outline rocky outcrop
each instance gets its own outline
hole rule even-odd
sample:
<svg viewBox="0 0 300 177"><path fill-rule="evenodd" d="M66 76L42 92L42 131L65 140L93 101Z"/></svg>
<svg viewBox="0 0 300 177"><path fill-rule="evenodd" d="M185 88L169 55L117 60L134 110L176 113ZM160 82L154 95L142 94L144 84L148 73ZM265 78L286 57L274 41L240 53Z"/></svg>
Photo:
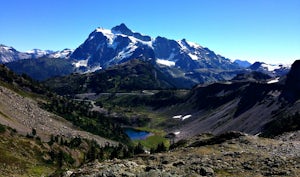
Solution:
<svg viewBox="0 0 300 177"><path fill-rule="evenodd" d="M285 141L260 138L243 134L236 132L221 135L227 139L220 143L196 147L180 147L165 153L161 153L148 155L141 155L131 159L121 160L117 159L101 162L95 162L85 165L78 169L67 170L64 174L65 177L74 176L136 176L140 177L147 176L215 176L297 176L300 172L300 145L299 141ZM202 138L206 139L207 135L192 138L190 143L201 140ZM217 140L220 136L214 138Z"/></svg>
<svg viewBox="0 0 300 177"><path fill-rule="evenodd" d="M283 97L287 100L291 102L293 102L299 99L300 99L300 60L296 60L293 64L290 71L287 76L285 86L285 88L282 94Z"/></svg>

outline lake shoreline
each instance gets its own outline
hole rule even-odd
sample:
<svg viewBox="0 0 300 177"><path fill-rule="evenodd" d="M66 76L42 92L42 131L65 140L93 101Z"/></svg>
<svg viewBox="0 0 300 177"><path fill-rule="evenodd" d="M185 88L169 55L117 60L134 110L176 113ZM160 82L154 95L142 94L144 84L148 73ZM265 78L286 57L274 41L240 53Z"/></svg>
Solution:
<svg viewBox="0 0 300 177"><path fill-rule="evenodd" d="M127 127L122 127L124 131L131 140L144 140L148 138L149 137L154 135L154 133L150 132L137 129L137 128L126 126Z"/></svg>

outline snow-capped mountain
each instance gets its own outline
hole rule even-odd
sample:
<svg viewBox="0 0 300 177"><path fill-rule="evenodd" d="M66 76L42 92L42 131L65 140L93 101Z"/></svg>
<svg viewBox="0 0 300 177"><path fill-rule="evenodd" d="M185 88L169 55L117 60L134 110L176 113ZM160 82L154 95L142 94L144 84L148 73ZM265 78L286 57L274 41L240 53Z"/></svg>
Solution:
<svg viewBox="0 0 300 177"><path fill-rule="evenodd" d="M106 68L109 66L125 62L132 59L150 60L152 63L162 67L172 67L177 68L185 72L190 72L196 69L203 68L226 69L236 69L240 67L238 65L223 57L206 48L194 43L185 40L185 39L177 41L161 37L152 38L149 36L134 32L127 28L125 24L118 25L110 30L101 28L98 28L91 33L85 42L74 51L70 57L71 58L77 61L78 66L83 66L78 63L85 63L87 67L97 67Z"/></svg>
<svg viewBox="0 0 300 177"><path fill-rule="evenodd" d="M35 59L44 57L51 58L69 58L69 57L73 51L72 49L65 49L61 51L54 51L48 50L34 49L24 52L17 51L17 50L12 47L10 47L0 44L0 63L7 63L19 60L26 59Z"/></svg>
<svg viewBox="0 0 300 177"><path fill-rule="evenodd" d="M58 51L48 54L47 57L52 58L66 58L66 59L70 57L70 56L74 50L73 49L69 49L68 48L64 49L62 51Z"/></svg>
<svg viewBox="0 0 300 177"><path fill-rule="evenodd" d="M6 63L14 61L21 59L27 59L31 58L31 55L27 53L20 52L15 49L11 47L10 47L0 44L0 63Z"/></svg>
<svg viewBox="0 0 300 177"><path fill-rule="evenodd" d="M47 55L53 54L54 52L55 51L48 50L34 49L24 52L31 55L31 58L39 58L43 57Z"/></svg>
<svg viewBox="0 0 300 177"><path fill-rule="evenodd" d="M291 67L291 65L275 64L269 64L262 62L255 62L248 68L254 71L257 71L262 72L269 75L273 77L279 77L287 74L289 71Z"/></svg>

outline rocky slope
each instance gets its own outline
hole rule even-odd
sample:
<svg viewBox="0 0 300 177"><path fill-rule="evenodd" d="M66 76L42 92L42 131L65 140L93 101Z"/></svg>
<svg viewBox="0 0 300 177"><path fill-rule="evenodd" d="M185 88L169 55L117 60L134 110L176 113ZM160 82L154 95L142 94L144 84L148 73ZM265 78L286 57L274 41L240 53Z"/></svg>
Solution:
<svg viewBox="0 0 300 177"><path fill-rule="evenodd" d="M41 108L40 104L45 103L50 99L46 96L52 94L50 93L38 84L34 82L27 78L21 77L15 74L3 65L0 65L0 124L8 126L15 129L20 133L24 135L31 133L32 129L35 129L37 134L44 140L48 140L51 135L62 135L66 137L70 137L81 136L88 139L95 139L101 144L105 144L105 142L113 142L105 139L80 130L64 119L52 113L48 112Z"/></svg>
<svg viewBox="0 0 300 177"><path fill-rule="evenodd" d="M107 142L114 143L114 142L92 134L80 130L72 125L71 123L60 117L44 110L39 107L36 101L26 97L20 95L0 85L0 124L6 125L17 130L20 133L24 135L31 134L32 128L36 129L38 135L44 140L49 140L51 134L54 135L61 135L70 138L78 136L89 139L95 139L99 144L103 145Z"/></svg>
<svg viewBox="0 0 300 177"><path fill-rule="evenodd" d="M75 176L136 176L140 177L173 176L230 176L296 176L300 173L300 144L299 140L287 141L261 138L236 132L230 132L218 136L214 136L209 134L202 134L181 142L180 146L165 153L161 153L137 156L131 159L123 160L116 159L107 161L101 163L97 162L90 163L83 166L78 169L73 169L69 170L64 173L64 177Z"/></svg>

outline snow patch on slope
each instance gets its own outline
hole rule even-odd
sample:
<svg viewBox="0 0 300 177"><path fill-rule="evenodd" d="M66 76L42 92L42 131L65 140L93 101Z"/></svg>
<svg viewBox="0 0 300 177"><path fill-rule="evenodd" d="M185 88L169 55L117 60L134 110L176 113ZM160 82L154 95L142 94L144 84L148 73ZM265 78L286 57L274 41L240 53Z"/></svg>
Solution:
<svg viewBox="0 0 300 177"><path fill-rule="evenodd" d="M99 65L91 68L87 71L84 73L92 73L98 70L101 70L103 68Z"/></svg>
<svg viewBox="0 0 300 177"><path fill-rule="evenodd" d="M108 44L112 45L114 40L115 35L113 34L111 30L102 28L97 28L96 30L97 32L101 32L108 40L109 41Z"/></svg>
<svg viewBox="0 0 300 177"><path fill-rule="evenodd" d="M158 59L157 58L156 63L167 66L172 67L170 66L175 66L175 62L173 61L166 60L162 59Z"/></svg>
<svg viewBox="0 0 300 177"><path fill-rule="evenodd" d="M74 50L70 49L65 49L61 51L59 51L49 55L50 58L68 58Z"/></svg>
<svg viewBox="0 0 300 177"><path fill-rule="evenodd" d="M267 84L278 83L279 81L279 77L276 78L267 82Z"/></svg>
<svg viewBox="0 0 300 177"><path fill-rule="evenodd" d="M190 59L197 60L198 60L198 56L194 54L190 53L188 55L192 58Z"/></svg>
<svg viewBox="0 0 300 177"><path fill-rule="evenodd" d="M72 64L77 68L82 67L87 67L88 63L88 59L84 60L81 60L77 62L73 62Z"/></svg>
<svg viewBox="0 0 300 177"><path fill-rule="evenodd" d="M186 116L182 117L182 121L191 117L193 116L191 115L184 115Z"/></svg>
<svg viewBox="0 0 300 177"><path fill-rule="evenodd" d="M196 43L188 41L186 41L191 47L196 48L203 48L203 47Z"/></svg>
<svg viewBox="0 0 300 177"><path fill-rule="evenodd" d="M261 66L264 68L265 68L269 71L274 71L276 69L280 69L280 66L279 65L267 64L263 63Z"/></svg>
<svg viewBox="0 0 300 177"><path fill-rule="evenodd" d="M132 36L125 36L127 37L135 44L142 43L140 44L146 45L153 49L153 39L150 40L152 41L144 41L136 38Z"/></svg>

